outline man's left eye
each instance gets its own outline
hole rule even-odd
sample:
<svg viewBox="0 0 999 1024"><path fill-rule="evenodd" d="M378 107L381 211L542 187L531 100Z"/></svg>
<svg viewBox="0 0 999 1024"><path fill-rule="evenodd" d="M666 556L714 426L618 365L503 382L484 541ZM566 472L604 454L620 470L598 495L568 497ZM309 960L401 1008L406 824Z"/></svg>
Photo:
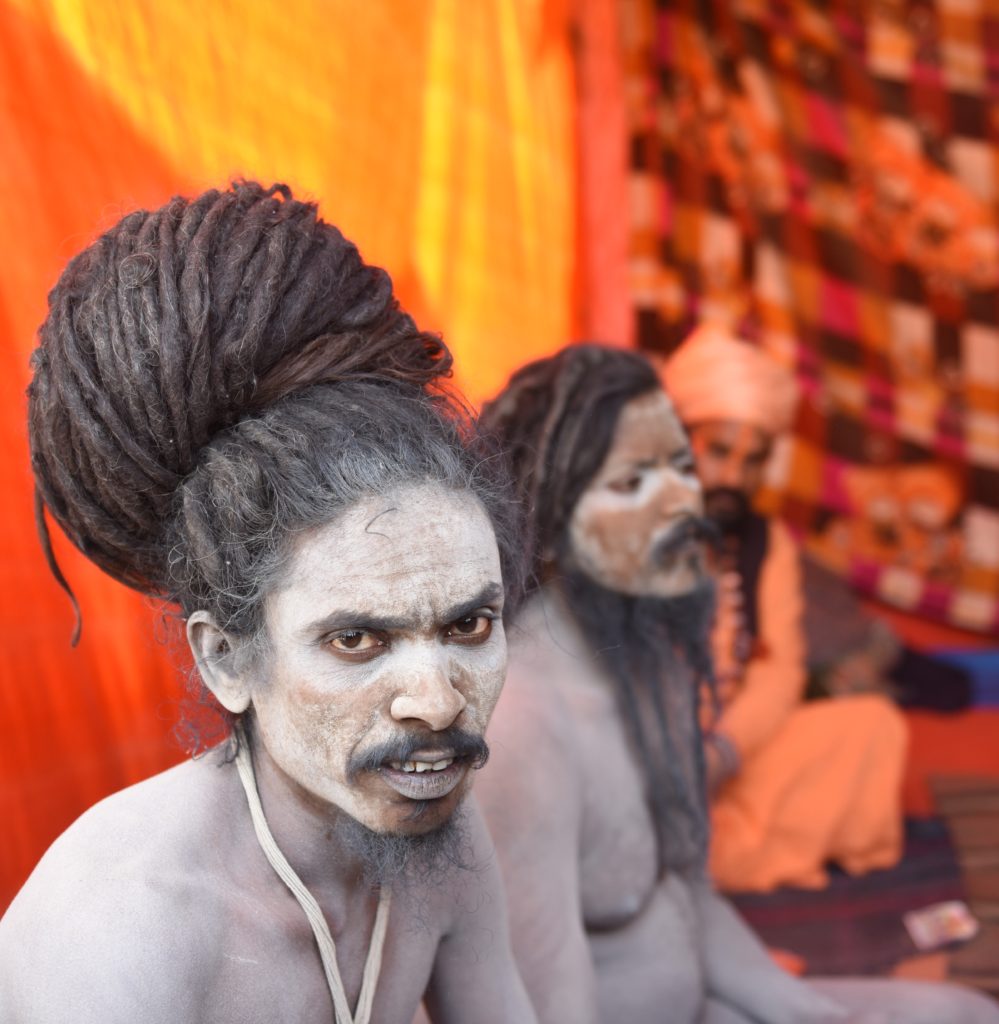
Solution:
<svg viewBox="0 0 999 1024"><path fill-rule="evenodd" d="M483 641L488 638L492 630L492 619L484 615L470 615L454 621L447 628L447 636L461 640L468 640Z"/></svg>

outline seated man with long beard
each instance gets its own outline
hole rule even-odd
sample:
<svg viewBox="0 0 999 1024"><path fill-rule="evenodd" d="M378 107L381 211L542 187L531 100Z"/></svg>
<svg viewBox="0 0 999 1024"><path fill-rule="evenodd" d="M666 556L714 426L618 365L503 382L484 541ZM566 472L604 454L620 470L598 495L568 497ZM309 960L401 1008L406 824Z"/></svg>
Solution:
<svg viewBox="0 0 999 1024"><path fill-rule="evenodd" d="M434 1021L515 1023L535 1020L511 956L498 868L480 816L466 796L473 771L488 754L482 737L505 676L504 585L516 579L508 498L456 407L438 387L452 360L439 338L421 332L397 305L386 273L363 262L354 246L285 188L244 184L127 217L70 263L50 297L30 391L30 435L38 495L76 546L113 578L179 606L201 677L235 725L223 747L110 797L86 813L49 850L0 923L0 1017L6 1024L208 1022L409 1024L424 992Z"/></svg>
<svg viewBox="0 0 999 1024"><path fill-rule="evenodd" d="M843 694L835 700L805 701L807 654L803 626L801 557L790 531L779 519L760 516L752 509L772 447L791 425L799 394L793 375L762 349L740 339L718 324L704 324L689 336L664 366L663 382L690 437L707 513L723 535L718 561L726 599L719 602L714 649L720 712L706 740L707 783L712 800L712 841L709 860L713 877L724 890L769 890L781 885L820 888L828 882L827 864L834 861L853 875L896 865L902 854L902 789L907 737L904 719L885 694Z"/></svg>
<svg viewBox="0 0 999 1024"><path fill-rule="evenodd" d="M542 1024L749 1024L811 1024L838 1020L947 1024L997 1021L999 1016L984 998L957 988L877 980L803 982L781 971L705 876L707 813L698 708L700 680L710 674L707 634L713 606L706 578L701 492L687 439L652 367L636 353L578 345L523 368L483 413L482 424L509 453L520 497L530 517L525 542L536 587L509 627L510 665L506 689L490 728L493 757L477 784L507 883L514 951Z"/></svg>

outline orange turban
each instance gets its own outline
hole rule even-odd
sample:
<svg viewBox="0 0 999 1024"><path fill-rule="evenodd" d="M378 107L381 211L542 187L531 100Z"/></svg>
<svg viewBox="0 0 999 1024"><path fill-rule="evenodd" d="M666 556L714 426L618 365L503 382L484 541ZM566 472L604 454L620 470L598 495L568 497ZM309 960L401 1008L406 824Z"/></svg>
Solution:
<svg viewBox="0 0 999 1024"><path fill-rule="evenodd" d="M773 435L782 433L791 427L798 396L798 389L792 374L758 347L737 338L724 328L713 324L703 324L690 335L667 362L663 370L663 384L684 424L692 425L711 420L726 420L750 423Z"/></svg>

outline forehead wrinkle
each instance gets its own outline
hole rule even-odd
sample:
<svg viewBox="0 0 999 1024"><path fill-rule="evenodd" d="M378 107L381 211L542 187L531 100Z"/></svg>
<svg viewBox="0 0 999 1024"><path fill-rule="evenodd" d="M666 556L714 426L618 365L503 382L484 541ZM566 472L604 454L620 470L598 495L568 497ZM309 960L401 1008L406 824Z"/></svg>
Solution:
<svg viewBox="0 0 999 1024"><path fill-rule="evenodd" d="M323 589L346 588L353 594L371 585L379 589L383 586L410 585L417 581L421 587L454 589L454 584L464 589L469 578L480 578L479 590L489 580L491 568L499 572L498 554L479 545L458 544L438 549L403 552L393 550L371 553L356 552L332 565L315 566L312 574Z"/></svg>

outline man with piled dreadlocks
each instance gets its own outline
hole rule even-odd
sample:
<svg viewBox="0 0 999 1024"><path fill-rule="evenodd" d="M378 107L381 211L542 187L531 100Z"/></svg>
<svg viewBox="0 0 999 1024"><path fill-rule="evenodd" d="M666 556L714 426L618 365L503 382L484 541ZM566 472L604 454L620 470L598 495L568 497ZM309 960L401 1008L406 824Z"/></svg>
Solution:
<svg viewBox="0 0 999 1024"><path fill-rule="evenodd" d="M510 952L503 899L490 841L466 790L488 752L482 738L505 672L504 591L517 581L507 497L458 405L440 387L452 360L439 338L420 332L398 305L385 271L364 264L354 246L285 188L245 183L129 216L70 262L52 293L29 392L31 449L42 525L46 508L78 548L113 578L180 607L201 678L231 722L232 736L223 747L111 797L86 813L49 850L0 923L0 1018L7 1024L110 1022L379 1022L409 1024L424 993L433 1019L460 1024L535 1020Z"/></svg>
<svg viewBox="0 0 999 1024"><path fill-rule="evenodd" d="M710 537L688 441L652 367L636 353L581 344L522 368L484 412L481 423L507 451L529 520L525 543L534 589L509 627L510 665L504 695L489 730L494 756L476 784L506 879L515 954L542 1024L752 1024L818 1024L822 1022L995 1022L998 1016L983 997L940 986L863 979L806 984L781 971L704 875L707 833L698 687L711 674L707 638L713 603L705 575L704 540Z"/></svg>

